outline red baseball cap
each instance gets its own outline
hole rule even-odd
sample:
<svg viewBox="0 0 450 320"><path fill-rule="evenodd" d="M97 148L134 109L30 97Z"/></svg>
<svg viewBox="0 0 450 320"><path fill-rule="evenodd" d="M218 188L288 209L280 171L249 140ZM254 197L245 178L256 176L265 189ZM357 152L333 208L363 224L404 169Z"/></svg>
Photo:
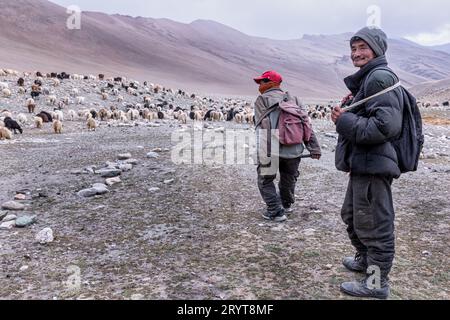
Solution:
<svg viewBox="0 0 450 320"><path fill-rule="evenodd" d="M262 80L267 79L274 82L279 83L281 84L283 80L281 75L274 71L266 71L268 72L264 72L260 77L254 78L254 81L259 84Z"/></svg>

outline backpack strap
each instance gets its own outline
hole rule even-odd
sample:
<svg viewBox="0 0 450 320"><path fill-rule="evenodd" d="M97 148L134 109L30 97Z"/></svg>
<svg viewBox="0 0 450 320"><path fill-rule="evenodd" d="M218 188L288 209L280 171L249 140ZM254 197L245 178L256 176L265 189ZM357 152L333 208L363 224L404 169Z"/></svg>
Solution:
<svg viewBox="0 0 450 320"><path fill-rule="evenodd" d="M272 112L276 111L279 106L279 103L276 104L272 106L268 109L266 111L261 117L259 121L255 124L255 127L257 127L260 125L264 118L265 118L271 114ZM289 93L290 92L284 92L283 99L281 102L285 101L285 102L289 101L290 97L292 100L292 98ZM294 99L296 103L300 108L302 106L298 103L300 103L297 97L295 95Z"/></svg>
<svg viewBox="0 0 450 320"><path fill-rule="evenodd" d="M349 106L342 109L344 112L352 111L357 107L369 101L374 98L389 92L397 88L402 86L402 84L403 83L399 82L394 85L383 90L369 97L359 101Z"/></svg>
<svg viewBox="0 0 450 320"><path fill-rule="evenodd" d="M261 124L265 117L266 118L268 116L278 108L279 104L278 103L276 104L270 108L264 113L263 114L260 119L255 125L255 127L257 127Z"/></svg>
<svg viewBox="0 0 450 320"><path fill-rule="evenodd" d="M397 83L392 86L385 89L375 94L357 102L347 107L343 108L343 111L346 112L355 110L356 108L357 107L369 101L374 98L394 90L397 88L402 86L401 80L397 82ZM371 75L376 71L381 70L389 71L390 72L396 76L397 80L398 78L392 70L386 67L379 67L381 68L376 68L370 72L366 78L363 89L366 87L366 83Z"/></svg>

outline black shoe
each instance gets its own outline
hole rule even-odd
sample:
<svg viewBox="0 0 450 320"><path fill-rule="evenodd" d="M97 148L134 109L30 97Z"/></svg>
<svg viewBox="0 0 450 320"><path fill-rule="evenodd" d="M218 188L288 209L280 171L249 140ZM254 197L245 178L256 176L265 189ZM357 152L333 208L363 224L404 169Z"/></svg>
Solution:
<svg viewBox="0 0 450 320"><path fill-rule="evenodd" d="M366 279L359 281L348 282L342 283L340 288L343 293L356 297L367 298L386 299L389 297L390 291L389 285L387 280L381 280L381 288L369 288L366 277Z"/></svg>
<svg viewBox="0 0 450 320"><path fill-rule="evenodd" d="M363 254L358 253L353 257L347 257L343 259L343 265L349 270L355 272L360 272L365 273L367 269L368 266L367 261L367 255L363 255Z"/></svg>
<svg viewBox="0 0 450 320"><path fill-rule="evenodd" d="M286 215L282 212L276 215L272 215L268 212L266 211L262 213L262 216L264 219L276 222L283 222L287 220L287 219Z"/></svg>

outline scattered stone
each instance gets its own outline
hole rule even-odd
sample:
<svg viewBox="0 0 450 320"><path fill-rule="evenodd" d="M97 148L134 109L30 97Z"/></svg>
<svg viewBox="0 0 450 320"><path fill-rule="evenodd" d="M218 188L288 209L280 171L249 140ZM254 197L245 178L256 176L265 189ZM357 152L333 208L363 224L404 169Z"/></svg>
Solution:
<svg viewBox="0 0 450 320"><path fill-rule="evenodd" d="M147 158L155 158L155 159L159 157L158 153L152 151L152 152L147 153Z"/></svg>
<svg viewBox="0 0 450 320"><path fill-rule="evenodd" d="M129 153L125 153L123 154L119 154L118 156L118 160L126 160L131 158L133 156Z"/></svg>
<svg viewBox="0 0 450 320"><path fill-rule="evenodd" d="M106 179L106 185L111 186L115 184L120 183L122 182L120 178L121 177L117 177L113 178L110 178Z"/></svg>
<svg viewBox="0 0 450 320"><path fill-rule="evenodd" d="M20 267L19 271L22 272L23 272L29 269L29 266L25 265L21 267Z"/></svg>
<svg viewBox="0 0 450 320"><path fill-rule="evenodd" d="M18 201L22 200L26 200L26 195L24 194L16 194L14 198L14 200L20 200Z"/></svg>
<svg viewBox="0 0 450 320"><path fill-rule="evenodd" d="M422 255L427 256L431 256L431 252L428 251L424 251L423 250Z"/></svg>
<svg viewBox="0 0 450 320"><path fill-rule="evenodd" d="M96 173L101 175L101 177L106 178L111 178L116 177L121 175L122 171L118 169L102 169L97 171L96 172Z"/></svg>
<svg viewBox="0 0 450 320"><path fill-rule="evenodd" d="M0 230L7 230L11 229L15 226L15 222L14 220L12 221L4 222L0 224Z"/></svg>
<svg viewBox="0 0 450 320"><path fill-rule="evenodd" d="M101 168L103 169L107 169L111 170L114 169L118 169L117 166L118 166L117 163L108 161L106 162L104 167Z"/></svg>
<svg viewBox="0 0 450 320"><path fill-rule="evenodd" d="M106 185L105 184L95 183L92 188L84 189L78 192L78 196L87 198L89 197L93 197L97 195L101 195L105 194L109 192Z"/></svg>
<svg viewBox="0 0 450 320"><path fill-rule="evenodd" d="M157 153L164 151L160 148L154 148L154 149L150 151L154 152L158 152Z"/></svg>
<svg viewBox="0 0 450 320"><path fill-rule="evenodd" d="M91 197L95 197L93 196L97 195L97 190L93 188L87 188L89 189L84 189L78 192L78 196L87 198Z"/></svg>
<svg viewBox="0 0 450 320"><path fill-rule="evenodd" d="M84 168L84 171L88 173L94 174L95 172L95 166L90 166L92 167L88 167Z"/></svg>
<svg viewBox="0 0 450 320"><path fill-rule="evenodd" d="M70 173L70 174L75 175L79 175L83 174L83 171L81 170L72 170Z"/></svg>
<svg viewBox="0 0 450 320"><path fill-rule="evenodd" d="M36 216L25 216L18 218L15 222L15 226L19 228L23 228L28 226L36 222L37 219Z"/></svg>
<svg viewBox="0 0 450 320"><path fill-rule="evenodd" d="M96 183L91 187L96 188L107 188L107 186L105 184L101 183Z"/></svg>
<svg viewBox="0 0 450 320"><path fill-rule="evenodd" d="M124 172L129 171L133 169L133 165L131 164L122 164L120 165L119 165L118 169L122 170Z"/></svg>
<svg viewBox="0 0 450 320"><path fill-rule="evenodd" d="M123 162L126 164L136 165L138 164L138 160L136 159L128 159Z"/></svg>
<svg viewBox="0 0 450 320"><path fill-rule="evenodd" d="M50 228L46 228L37 233L35 240L39 243L44 245L45 244L53 242L54 240L53 230Z"/></svg>
<svg viewBox="0 0 450 320"><path fill-rule="evenodd" d="M96 195L102 195L108 193L109 191L106 185L105 184L97 183L93 185L92 190L93 188L96 192Z"/></svg>
<svg viewBox="0 0 450 320"><path fill-rule="evenodd" d="M30 194L32 193L30 189L24 189L16 191L16 195L17 194L32 195Z"/></svg>
<svg viewBox="0 0 450 320"><path fill-rule="evenodd" d="M164 184L169 184L174 182L174 179L167 179L169 180L164 180Z"/></svg>
<svg viewBox="0 0 450 320"><path fill-rule="evenodd" d="M160 188L156 187L151 187L153 188L149 188L148 191L148 192L152 193L156 192L160 190Z"/></svg>
<svg viewBox="0 0 450 320"><path fill-rule="evenodd" d="M10 215L6 215L2 221L5 222L12 221L17 219L17 216L13 214L8 214Z"/></svg>
<svg viewBox="0 0 450 320"><path fill-rule="evenodd" d="M24 210L25 208L26 207L22 204L14 201L9 201L3 204L2 204L1 208L5 210L9 210L16 211Z"/></svg>
<svg viewBox="0 0 450 320"><path fill-rule="evenodd" d="M327 264L325 267L326 270L331 270L333 267L333 265L331 264Z"/></svg>

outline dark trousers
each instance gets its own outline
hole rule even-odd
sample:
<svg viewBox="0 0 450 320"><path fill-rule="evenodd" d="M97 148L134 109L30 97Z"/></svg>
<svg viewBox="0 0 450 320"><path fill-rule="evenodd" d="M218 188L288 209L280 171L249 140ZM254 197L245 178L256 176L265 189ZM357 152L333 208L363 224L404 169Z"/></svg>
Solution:
<svg viewBox="0 0 450 320"><path fill-rule="evenodd" d="M352 244L361 255L367 255L368 266L379 266L382 277L387 277L391 269L395 251L394 221L395 217L391 188L393 179L388 177L369 175L351 175L345 199L341 213L344 222L347 226L347 230Z"/></svg>
<svg viewBox="0 0 450 320"><path fill-rule="evenodd" d="M278 195L274 181L277 175L261 175L261 166L258 166L258 186L262 197L266 204L270 215L275 216L281 213L284 211L283 207L290 207L295 201L295 188L299 175L300 177L299 168L301 158L289 159L285 159L279 158L279 165L280 178L279 185L279 193Z"/></svg>

